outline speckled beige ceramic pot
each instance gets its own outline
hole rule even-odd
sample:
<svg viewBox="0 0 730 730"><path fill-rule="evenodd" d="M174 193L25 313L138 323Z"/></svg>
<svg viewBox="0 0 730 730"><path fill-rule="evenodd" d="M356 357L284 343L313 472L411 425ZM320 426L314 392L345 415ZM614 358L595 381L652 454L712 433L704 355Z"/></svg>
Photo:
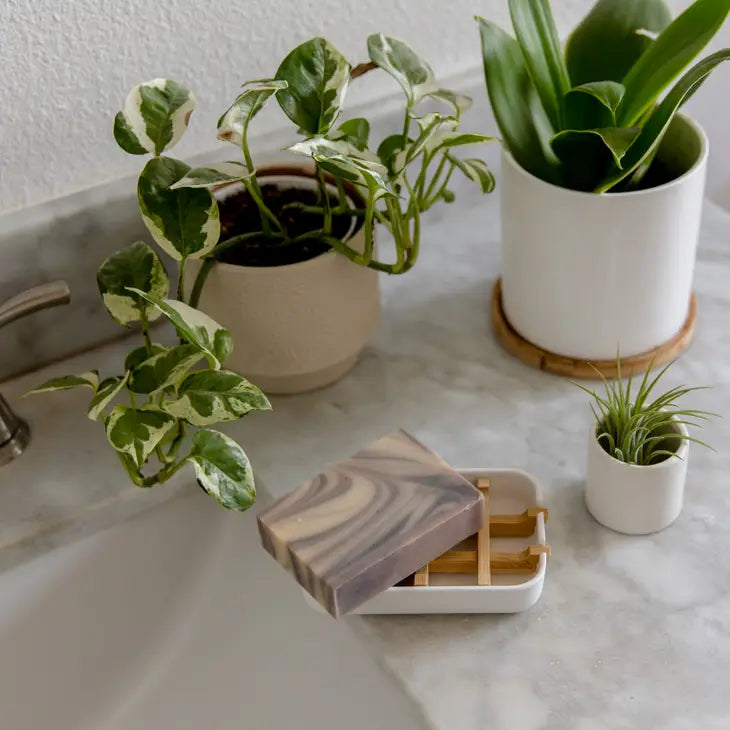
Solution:
<svg viewBox="0 0 730 730"><path fill-rule="evenodd" d="M377 330L381 311L378 275L376 271L354 264L337 252L329 251L312 259L295 264L272 267L249 267L217 262L208 276L198 307L227 328L234 338L234 351L224 366L245 376L268 393L279 394L298 393L325 386L337 380L353 367L361 351ZM311 187L314 183L308 165L287 164L260 168L260 180L284 186ZM364 248L364 233L361 226L350 234L349 243L354 248ZM231 194L236 189L229 185L217 191L219 198ZM355 189L347 190L352 197L360 197Z"/></svg>

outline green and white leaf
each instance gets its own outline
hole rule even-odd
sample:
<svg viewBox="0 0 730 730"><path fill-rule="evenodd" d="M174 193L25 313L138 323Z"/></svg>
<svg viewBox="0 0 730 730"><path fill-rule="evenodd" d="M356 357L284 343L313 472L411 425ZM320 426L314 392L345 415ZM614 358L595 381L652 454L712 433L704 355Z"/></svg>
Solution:
<svg viewBox="0 0 730 730"><path fill-rule="evenodd" d="M350 79L350 65L341 53L325 39L321 37L315 37L292 50L282 62L276 73L276 80L287 82L287 88L279 90L276 97L284 113L308 135L326 134L332 127L340 112L342 104Z"/></svg>
<svg viewBox="0 0 730 730"><path fill-rule="evenodd" d="M348 143L361 153L367 149L370 130L370 125L367 119L363 118L353 118L341 124L335 132L330 135L330 140L342 140Z"/></svg>
<svg viewBox="0 0 730 730"><path fill-rule="evenodd" d="M169 280L162 263L153 249L141 241L134 244L113 254L102 264L97 274L97 283L105 306L114 320L123 325L145 318L151 321L158 317L159 313L154 306L150 305L138 296L128 290L132 287L163 298L169 294Z"/></svg>
<svg viewBox="0 0 730 730"><path fill-rule="evenodd" d="M217 125L218 131L217 135L219 139L232 142L239 147L242 145L244 135L251 121L272 95L287 88L289 84L284 80L266 79L244 83L244 90L233 103L219 119Z"/></svg>
<svg viewBox="0 0 730 730"><path fill-rule="evenodd" d="M486 163L482 160L478 158L474 158L460 159L449 154L448 159L469 179L479 185L482 193L489 193L495 188L495 181L493 176Z"/></svg>
<svg viewBox="0 0 730 730"><path fill-rule="evenodd" d="M130 372L126 372L124 376L116 376L107 378L101 382L97 390L90 403L88 410L88 416L92 421L96 421L103 412L111 403L114 399L124 388L127 382Z"/></svg>
<svg viewBox="0 0 730 730"><path fill-rule="evenodd" d="M163 250L176 260L203 257L212 250L218 241L220 233L219 211L215 199L209 190L202 188L184 188L171 191L170 186L183 179L192 169L182 161L160 156L149 161L141 173L138 184L138 199L144 222L154 239Z"/></svg>
<svg viewBox="0 0 730 730"><path fill-rule="evenodd" d="M95 393L99 385L98 371L88 371L75 375L70 375L53 378L46 381L24 395L28 395L48 392L68 390L80 387L90 387Z"/></svg>
<svg viewBox="0 0 730 730"><path fill-rule="evenodd" d="M377 156L367 149L360 149L344 138L338 139L332 139L321 136L314 136L294 144L284 149L287 151L317 159L325 157L344 156L360 160L368 161L370 169L381 174L386 174L386 170L379 162Z"/></svg>
<svg viewBox="0 0 730 730"><path fill-rule="evenodd" d="M129 389L135 393L152 394L163 389L177 384L189 370L205 356L196 345L185 344L177 346L160 353L154 355L140 364L132 371L129 381Z"/></svg>
<svg viewBox="0 0 730 730"><path fill-rule="evenodd" d="M191 451L188 460L193 464L198 482L205 491L212 496L225 508L244 512L255 502L256 494L253 474L248 458L242 448L232 439L224 434L210 429L202 429L196 432L192 440Z"/></svg>
<svg viewBox="0 0 730 730"><path fill-rule="evenodd" d="M131 457L137 467L141 467L163 438L176 425L176 420L171 416L161 411L148 407L141 409L118 405L113 408L106 422L106 435L111 445L118 451Z"/></svg>
<svg viewBox="0 0 730 730"><path fill-rule="evenodd" d="M496 141L497 138L482 134L440 130L430 139L426 146L426 151L431 154L445 148L450 148L470 145L475 144L481 144L489 142Z"/></svg>
<svg viewBox="0 0 730 730"><path fill-rule="evenodd" d="M405 154L403 138L403 134L394 134L387 137L382 141L377 150L378 158L386 168L389 175L393 180L397 177L397 171L401 171L405 166Z"/></svg>
<svg viewBox="0 0 730 730"><path fill-rule="evenodd" d="M237 181L249 180L254 176L243 163L232 161L214 164L192 169L169 188L175 190L182 188L209 188Z"/></svg>
<svg viewBox="0 0 730 730"><path fill-rule="evenodd" d="M143 345L131 351L125 359L124 367L126 371L132 371L139 365L150 357L149 351L145 345ZM153 355L167 351L169 347L156 343L152 343L151 347ZM159 309L155 308L156 314L160 315Z"/></svg>
<svg viewBox="0 0 730 730"><path fill-rule="evenodd" d="M177 418L186 420L196 426L208 426L215 423L240 419L252 410L271 410L271 405L263 392L257 387L244 378L230 371L215 370L190 373L179 386L177 398L163 402L162 406L164 410Z"/></svg>
<svg viewBox="0 0 730 730"><path fill-rule="evenodd" d="M427 62L423 59L404 41L386 36L381 33L369 35L367 42L368 50L370 58L375 64L393 77L401 87L406 95L410 108L426 96L431 95L439 91L434 74Z"/></svg>
<svg viewBox="0 0 730 730"><path fill-rule="evenodd" d="M173 147L181 138L186 130L190 116L196 105L195 97L188 89L174 81L159 78L135 86L130 92L121 111L117 114L114 124L114 136L121 148L132 154L152 153L158 157L165 149Z"/></svg>
<svg viewBox="0 0 730 730"><path fill-rule="evenodd" d="M233 348L233 341L229 332L206 314L180 301L168 299L162 299L137 291L141 296L159 308L162 312L172 323L180 336L203 352L206 358L214 369L220 369L222 363L230 354Z"/></svg>
<svg viewBox="0 0 730 730"><path fill-rule="evenodd" d="M406 165L415 159L427 146L439 131L449 132L454 130L459 122L453 117L445 117L437 113L429 113L419 117L413 117L419 128L419 134L417 138L406 147L406 152L404 161Z"/></svg>
<svg viewBox="0 0 730 730"><path fill-rule="evenodd" d="M451 107L456 119L459 120L463 112L467 111L472 106L472 99L468 96L457 93L447 89L437 89L436 91L428 93L426 96L443 102L447 104Z"/></svg>

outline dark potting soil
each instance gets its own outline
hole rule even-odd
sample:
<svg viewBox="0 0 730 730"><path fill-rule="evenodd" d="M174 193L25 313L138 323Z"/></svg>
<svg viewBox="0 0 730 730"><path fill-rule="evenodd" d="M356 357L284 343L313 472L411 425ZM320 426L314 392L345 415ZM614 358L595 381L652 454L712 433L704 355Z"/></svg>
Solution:
<svg viewBox="0 0 730 730"><path fill-rule="evenodd" d="M267 240L263 237L251 239L222 252L216 259L230 264L257 267L286 265L308 260L331 249L328 244L316 238L292 244L284 244L275 240ZM290 238L322 228L323 215L303 212L294 208L284 209L287 204L295 202L310 206L319 206L316 191L294 188L280 188L272 183L261 187L263 200L276 218L281 222ZM239 235L263 229L258 208L247 191L243 190L219 201L221 229L220 243ZM333 216L332 235L343 239L350 230L351 217L345 215ZM331 206L337 206L338 200L330 195Z"/></svg>

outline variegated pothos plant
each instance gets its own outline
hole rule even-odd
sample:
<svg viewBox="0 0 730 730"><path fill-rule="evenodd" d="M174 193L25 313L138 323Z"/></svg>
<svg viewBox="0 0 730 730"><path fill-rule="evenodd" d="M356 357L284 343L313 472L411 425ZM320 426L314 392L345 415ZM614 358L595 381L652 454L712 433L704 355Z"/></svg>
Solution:
<svg viewBox="0 0 730 730"><path fill-rule="evenodd" d="M241 181L260 210L260 229L242 233L206 253L191 297L196 304L209 269L222 251L253 238L267 241L273 246L285 246L307 237L322 240L357 264L392 274L405 273L418 259L421 234L421 215L439 201L452 202L455 196L448 186L455 171L466 176L486 194L494 188L494 179L483 159L457 157L455 148L492 141L490 136L458 131L462 114L471 104L470 98L439 87L431 67L405 42L376 33L366 40L370 61L354 66L325 38L317 37L300 44L287 55L272 78L244 83L240 94L218 121L218 138L233 143L242 150L243 161L217 163L191 169L171 185L171 190L207 190L228 182ZM321 217L321 227L292 238L263 200L249 143L249 123L272 97L304 137L285 149L312 159L319 190L319 205L289 204ZM400 86L406 98L402 129L380 141L376 148L370 148L370 122L363 117L349 119L336 127L350 81L376 68L388 73ZM360 251L332 234L333 215L350 215L363 220L365 245ZM373 224L378 222L392 234L396 252L389 262L377 259L373 243ZM364 205L347 196L345 183L357 185L363 193ZM338 189L337 205L332 205L326 187L328 174ZM422 111L423 103L429 100L449 111Z"/></svg>
<svg viewBox="0 0 730 730"><path fill-rule="evenodd" d="M240 419L251 411L271 409L263 391L242 377L222 367L234 344L229 333L213 320L184 301L185 263L209 255L218 241L220 229L217 203L208 189L171 189L172 184L190 172L188 164L162 154L181 139L195 105L195 98L187 89L172 81L158 79L134 87L114 122L114 135L121 148L133 154L152 154L138 180L138 199L144 222L157 245L178 264L176 298L169 298L170 283L166 269L154 249L141 240L110 256L98 270L97 281L104 304L112 318L123 326L139 323L144 345L132 350L125 360L123 373L101 379L96 371L52 379L30 392L37 393L86 387L93 391L87 412L90 419L103 422L106 435L134 484L147 488L166 481L188 463L192 464L200 486L226 508L245 511L255 501L255 486L248 458L239 444L225 434L209 427L217 423ZM151 341L150 323L163 314L179 334L179 345L167 346Z"/></svg>

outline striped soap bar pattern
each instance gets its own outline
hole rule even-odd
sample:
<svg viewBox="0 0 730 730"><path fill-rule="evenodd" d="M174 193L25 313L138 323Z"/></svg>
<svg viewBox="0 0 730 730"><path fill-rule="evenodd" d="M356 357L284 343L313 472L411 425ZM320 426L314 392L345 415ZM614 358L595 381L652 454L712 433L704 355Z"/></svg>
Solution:
<svg viewBox="0 0 730 730"><path fill-rule="evenodd" d="M381 439L299 487L260 513L258 522L262 545L334 618L344 614L403 579L480 529L483 515L483 498L479 491L438 456L402 430Z"/></svg>

